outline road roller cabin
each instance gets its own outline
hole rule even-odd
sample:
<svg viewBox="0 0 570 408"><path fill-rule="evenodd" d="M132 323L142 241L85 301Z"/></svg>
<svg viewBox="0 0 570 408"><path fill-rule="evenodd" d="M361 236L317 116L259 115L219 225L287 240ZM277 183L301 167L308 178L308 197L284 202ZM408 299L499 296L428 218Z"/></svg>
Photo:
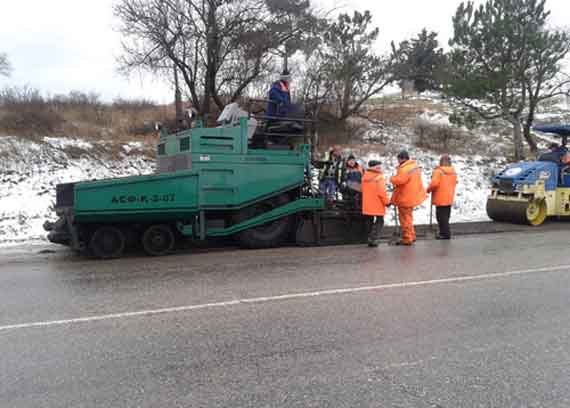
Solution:
<svg viewBox="0 0 570 408"><path fill-rule="evenodd" d="M165 255L171 251L179 239L205 240L216 237L233 237L244 247L260 248L277 246L287 240L305 244L351 242L364 236L365 221L357 207L326 210L325 201L311 180L312 169L310 145L298 141L311 139L312 121L279 119L278 123L271 118L254 116L231 104L220 116L217 127L206 128L199 122L192 128L170 133L164 129L157 145L157 173L150 175L62 184L56 187L55 211L58 217L56 222L46 222L44 226L51 242L66 245L79 252L87 252L99 258L117 258L127 249L140 246L148 255Z"/></svg>
<svg viewBox="0 0 570 408"><path fill-rule="evenodd" d="M510 165L495 176L492 181L492 189L487 201L487 213L490 218L496 221L501 221L525 223L535 226L541 225L549 217L570 216L570 164L563 164L562 156L566 149L567 142L570 135L570 126L555 125L549 126L536 127L535 130L555 135L561 138L561 149L557 154L542 154L537 161L521 162Z"/></svg>

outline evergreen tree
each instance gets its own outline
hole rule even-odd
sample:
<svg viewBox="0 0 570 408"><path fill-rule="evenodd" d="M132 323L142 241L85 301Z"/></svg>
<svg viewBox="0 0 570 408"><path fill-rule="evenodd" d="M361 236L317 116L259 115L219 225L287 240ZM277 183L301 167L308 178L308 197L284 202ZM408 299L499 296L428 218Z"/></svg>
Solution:
<svg viewBox="0 0 570 408"><path fill-rule="evenodd" d="M420 93L429 90L436 90L440 88L441 80L441 72L446 60L443 50L439 45L436 32L429 32L424 28L417 36L409 40L401 42L397 49L393 41L391 45L394 62L393 67L394 77L401 81L413 81L415 90Z"/></svg>
<svg viewBox="0 0 570 408"><path fill-rule="evenodd" d="M335 22L331 23L323 38L323 46L320 51L325 72L328 79L327 84L338 106L338 117L342 122L352 115L358 113L364 103L377 94L392 81L389 66L389 60L374 53L373 46L379 34L379 29L370 27L372 20L372 16L368 10L363 13L355 11L353 15L340 14Z"/></svg>
<svg viewBox="0 0 570 408"><path fill-rule="evenodd" d="M472 1L460 4L453 19L454 35L450 42L451 49L446 77L445 92L457 98L465 105L486 119L504 118L513 126L514 159L519 160L523 158L523 143L521 123L525 112L529 110L529 101L537 99L536 95L544 96L546 83L539 78L538 71L553 73L559 72L558 59L548 57L559 48L560 37L547 35L546 25L549 13L545 8L545 0L488 0L477 8ZM538 68L547 65L548 69Z"/></svg>

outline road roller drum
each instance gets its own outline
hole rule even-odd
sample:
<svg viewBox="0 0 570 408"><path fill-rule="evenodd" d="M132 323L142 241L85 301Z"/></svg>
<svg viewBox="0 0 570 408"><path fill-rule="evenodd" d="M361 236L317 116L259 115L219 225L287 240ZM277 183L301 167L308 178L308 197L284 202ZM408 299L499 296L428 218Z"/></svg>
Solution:
<svg viewBox="0 0 570 408"><path fill-rule="evenodd" d="M543 223L546 218L546 206L544 200L538 200L520 201L490 198L487 201L486 211L489 217L495 221L510 222L537 226Z"/></svg>
<svg viewBox="0 0 570 408"><path fill-rule="evenodd" d="M495 221L510 222L519 223L523 224L527 223L526 214L528 203L523 201L511 201L488 198L486 208L488 216Z"/></svg>

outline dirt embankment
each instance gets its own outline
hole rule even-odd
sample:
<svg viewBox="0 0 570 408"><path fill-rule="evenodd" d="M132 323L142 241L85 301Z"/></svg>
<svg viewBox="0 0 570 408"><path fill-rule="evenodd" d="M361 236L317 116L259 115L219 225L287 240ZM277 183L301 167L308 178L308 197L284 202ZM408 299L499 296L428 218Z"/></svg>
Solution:
<svg viewBox="0 0 570 408"><path fill-rule="evenodd" d="M0 136L16 136L36 141L46 137L62 137L79 138L88 141L114 140L123 142L140 141L155 134L155 124L160 123L168 125L174 119L174 107L158 105L150 101L142 100L127 100L117 99L111 103L102 102L96 94L90 94L74 91L67 95L44 96L37 90L25 88L8 88L0 91Z"/></svg>

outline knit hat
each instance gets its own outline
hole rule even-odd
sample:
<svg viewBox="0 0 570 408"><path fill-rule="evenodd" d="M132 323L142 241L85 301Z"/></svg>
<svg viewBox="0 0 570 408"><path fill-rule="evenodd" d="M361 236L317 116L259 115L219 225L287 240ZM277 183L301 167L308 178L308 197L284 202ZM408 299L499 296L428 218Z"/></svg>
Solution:
<svg viewBox="0 0 570 408"><path fill-rule="evenodd" d="M377 160L370 160L368 163L368 167L371 168L376 166L381 165L381 162Z"/></svg>
<svg viewBox="0 0 570 408"><path fill-rule="evenodd" d="M440 158L440 165L451 165L451 159L449 155L447 154L443 154Z"/></svg>
<svg viewBox="0 0 570 408"><path fill-rule="evenodd" d="M397 158L401 160L409 160L410 158L409 153L405 150L403 150L398 153Z"/></svg>

